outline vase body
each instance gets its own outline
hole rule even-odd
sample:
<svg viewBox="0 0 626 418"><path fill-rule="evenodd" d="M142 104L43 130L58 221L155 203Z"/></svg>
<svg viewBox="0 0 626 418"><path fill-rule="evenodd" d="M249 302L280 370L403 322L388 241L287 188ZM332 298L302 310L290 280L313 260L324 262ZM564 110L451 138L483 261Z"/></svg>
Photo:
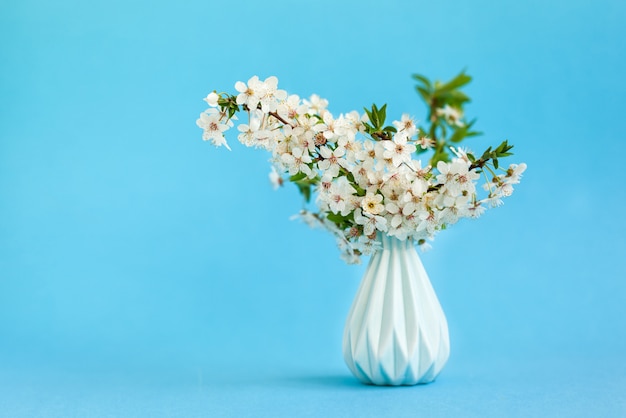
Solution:
<svg viewBox="0 0 626 418"><path fill-rule="evenodd" d="M379 385L414 385L433 381L445 365L449 355L449 335L445 316L412 241L381 235L382 248L372 255L348 316L343 335L343 347L344 359L354 375L364 383Z"/></svg>

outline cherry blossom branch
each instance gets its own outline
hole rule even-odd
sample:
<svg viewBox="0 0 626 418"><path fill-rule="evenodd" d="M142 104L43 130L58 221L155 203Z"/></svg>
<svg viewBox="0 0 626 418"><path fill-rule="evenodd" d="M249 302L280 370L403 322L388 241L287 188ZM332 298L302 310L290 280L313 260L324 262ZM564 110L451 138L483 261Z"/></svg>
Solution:
<svg viewBox="0 0 626 418"><path fill-rule="evenodd" d="M237 113L248 112L248 122L239 124L238 140L246 146L264 149L272 154L273 171L269 179L278 187L287 179L296 185L304 198L305 206L300 216L307 224L324 226L336 237L344 258L349 263L358 262L359 256L375 251L377 237L381 234L422 244L462 218L478 218L486 209L486 202L493 207L501 204L501 198L510 196L526 168L525 164L511 164L504 174L498 174L498 159L510 155L511 146L505 141L493 150L490 146L479 158L456 145L465 137L477 134L469 130L472 123L462 120L462 104L470 100L458 88L470 80L462 73L448 83L432 83L424 77L416 77L423 84L417 89L428 105L430 126L418 127L410 114L403 114L401 119L386 125L386 106L365 108L365 115L355 111L335 117L327 109L329 102L314 95L307 100L278 89L276 76L262 81L254 75L247 83L236 82L237 95L213 92L205 99L210 107L200 115L197 125L204 130L203 139L217 146L228 146L224 133L234 125ZM429 148L435 153L425 168L414 156ZM485 179L484 190L490 194L483 201L477 198L481 173ZM306 204L318 207L315 211L306 210ZM432 138L426 140L427 131Z"/></svg>
<svg viewBox="0 0 626 418"><path fill-rule="evenodd" d="M276 112L269 112L268 114L273 117L275 118L285 125L288 125L292 127L293 128L297 126L290 123L285 120Z"/></svg>

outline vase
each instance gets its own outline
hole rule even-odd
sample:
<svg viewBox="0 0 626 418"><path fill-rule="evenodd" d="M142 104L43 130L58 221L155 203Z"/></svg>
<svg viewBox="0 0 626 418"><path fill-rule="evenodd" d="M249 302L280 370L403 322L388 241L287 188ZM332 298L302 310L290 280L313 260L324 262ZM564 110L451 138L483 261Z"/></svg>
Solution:
<svg viewBox="0 0 626 418"><path fill-rule="evenodd" d="M413 241L409 239L404 241L382 234L378 238L383 247L372 255L346 321L343 337L343 352L345 361L352 372L362 383L378 385L412 385L432 382L441 371L449 356L449 336L446 318L419 257Z"/></svg>

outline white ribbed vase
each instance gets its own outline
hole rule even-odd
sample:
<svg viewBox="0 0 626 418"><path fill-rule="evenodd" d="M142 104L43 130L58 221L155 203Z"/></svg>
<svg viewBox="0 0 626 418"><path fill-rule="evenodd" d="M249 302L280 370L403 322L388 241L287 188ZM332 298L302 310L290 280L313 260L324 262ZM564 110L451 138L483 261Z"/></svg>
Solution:
<svg viewBox="0 0 626 418"><path fill-rule="evenodd" d="M348 316L344 331L343 342L344 359L354 375L364 383L379 385L412 385L432 382L442 369L449 356L449 337L446 319L412 240L400 240L381 233L382 249L372 255Z"/></svg>

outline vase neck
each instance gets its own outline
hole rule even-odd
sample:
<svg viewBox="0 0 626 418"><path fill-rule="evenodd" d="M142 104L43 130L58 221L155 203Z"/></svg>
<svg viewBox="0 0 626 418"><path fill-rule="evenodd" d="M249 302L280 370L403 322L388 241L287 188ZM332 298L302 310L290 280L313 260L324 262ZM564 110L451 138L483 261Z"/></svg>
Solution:
<svg viewBox="0 0 626 418"><path fill-rule="evenodd" d="M400 240L399 238L385 234L386 233L379 232L377 238L381 243L383 250L392 250L401 249L405 250L410 248L414 248L413 242L414 241L408 238L404 240Z"/></svg>

